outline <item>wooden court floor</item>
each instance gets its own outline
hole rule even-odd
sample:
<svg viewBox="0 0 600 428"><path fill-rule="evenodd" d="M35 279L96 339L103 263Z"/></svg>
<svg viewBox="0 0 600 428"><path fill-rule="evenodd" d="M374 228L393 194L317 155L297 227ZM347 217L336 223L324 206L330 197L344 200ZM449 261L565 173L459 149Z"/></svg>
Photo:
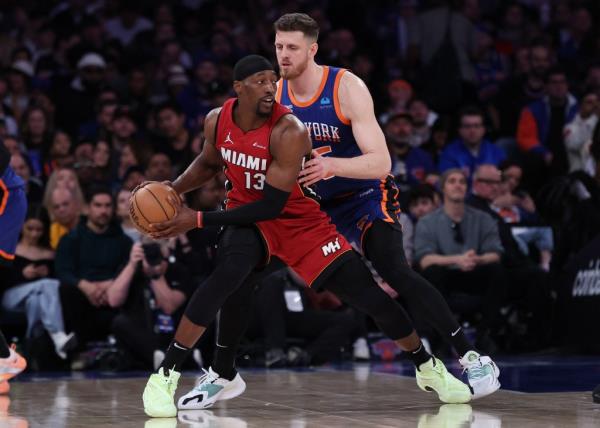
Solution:
<svg viewBox="0 0 600 428"><path fill-rule="evenodd" d="M336 428L366 427L471 428L543 427L547 428L580 427L585 428L600 427L600 405L592 403L590 392L548 393L535 393L527 394L503 390L490 397L464 405L441 405L433 395L419 391L413 378L389 374L369 372L369 367L343 371L328 370L301 372L283 370L241 372L249 387L245 394L233 400L219 403L212 410L180 412L177 419L150 419L143 413L141 399L145 377L107 379L71 379L67 380L37 379L25 382L14 382L9 397L0 397L0 427L20 428L25 427L126 427L167 428L179 427L214 428L278 427L295 428L319 427ZM194 377L188 374L179 382L178 397L194 385Z"/></svg>

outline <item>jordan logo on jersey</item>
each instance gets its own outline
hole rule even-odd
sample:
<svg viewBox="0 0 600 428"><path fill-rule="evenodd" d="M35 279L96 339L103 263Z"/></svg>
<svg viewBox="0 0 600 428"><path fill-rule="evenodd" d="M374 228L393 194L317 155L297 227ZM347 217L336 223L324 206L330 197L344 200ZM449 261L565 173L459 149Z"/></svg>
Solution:
<svg viewBox="0 0 600 428"><path fill-rule="evenodd" d="M229 131L224 141L224 143L228 143L233 144L233 142L231 138L231 131Z"/></svg>
<svg viewBox="0 0 600 428"><path fill-rule="evenodd" d="M239 153L233 150L221 147L221 153L222 157L225 161L244 168L259 171L266 171L267 167L267 159L265 159L245 154L246 153Z"/></svg>
<svg viewBox="0 0 600 428"><path fill-rule="evenodd" d="M314 141L335 142L340 142L339 127L329 125L324 123L308 122L303 122L309 131L309 135Z"/></svg>
<svg viewBox="0 0 600 428"><path fill-rule="evenodd" d="M328 243L323 246L322 245L322 249L324 256L327 256L336 252L341 249L341 245L339 241L339 238L336 238L335 241L328 242Z"/></svg>

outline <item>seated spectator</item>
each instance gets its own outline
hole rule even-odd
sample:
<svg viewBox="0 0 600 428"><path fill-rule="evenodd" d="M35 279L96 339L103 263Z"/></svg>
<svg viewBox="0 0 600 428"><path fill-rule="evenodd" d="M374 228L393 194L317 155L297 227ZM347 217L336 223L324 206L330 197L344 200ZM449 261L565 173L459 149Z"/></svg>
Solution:
<svg viewBox="0 0 600 428"><path fill-rule="evenodd" d="M74 164L74 156L70 153L72 144L69 135L61 131L59 131L54 134L51 145L47 149L47 153L43 154L44 163L43 170L43 174L45 177L49 177L53 171L59 168L70 167Z"/></svg>
<svg viewBox="0 0 600 428"><path fill-rule="evenodd" d="M112 155L110 146L107 141L100 140L95 143L93 154L93 168L92 181L97 184L101 184L109 186L113 184L116 178L113 169L114 165L111 158Z"/></svg>
<svg viewBox="0 0 600 428"><path fill-rule="evenodd" d="M440 156L439 167L439 171L443 174L446 170L457 168L463 170L470 185L472 174L478 165L485 164L499 165L506 157L503 150L484 138L486 132L483 114L478 108L468 107L459 112L459 138L446 147Z"/></svg>
<svg viewBox="0 0 600 428"><path fill-rule="evenodd" d="M490 330L495 327L498 320L499 310L503 303L507 285L505 272L499 261L503 250L495 221L487 214L465 205L467 189L467 180L463 170L451 169L444 173L441 180L441 187L444 203L443 207L421 218L417 224L415 236L415 258L427 279L439 289L446 298L452 297L459 293L464 293L471 298L475 296L480 300L476 305L478 310L482 315L482 319L477 328L477 346L485 349L489 345L488 341ZM455 306L450 298L451 306Z"/></svg>
<svg viewBox="0 0 600 428"><path fill-rule="evenodd" d="M91 339L104 339L110 332L111 324L116 312L109 306L107 291L114 279L128 260L132 242L113 219L114 206L110 190L103 188L91 188L87 196L88 213L75 228L61 239L56 255L55 266L58 278L61 282L60 290L66 323L72 328L83 343Z"/></svg>
<svg viewBox="0 0 600 428"><path fill-rule="evenodd" d="M84 205L83 193L79 184L79 180L73 169L67 168L61 168L53 172L49 179L44 192L43 204L50 216L51 221L50 232L50 245L53 250L57 248L59 240L69 231L75 227L79 220L79 216L83 213ZM68 190L66 192L54 192L58 189Z"/></svg>
<svg viewBox="0 0 600 428"><path fill-rule="evenodd" d="M146 181L143 169L138 166L131 166L126 170L122 180L122 188L131 191L140 184L145 181Z"/></svg>
<svg viewBox="0 0 600 428"><path fill-rule="evenodd" d="M416 222L426 215L434 211L439 207L441 202L438 194L433 187L428 184L422 184L412 188L409 193L408 202L409 212L413 220Z"/></svg>
<svg viewBox="0 0 600 428"><path fill-rule="evenodd" d="M50 227L50 246L54 251L58 246L60 241L67 233L75 228L79 222L80 217L82 213L81 208L72 190L65 187L57 187L52 193L49 205L50 218L52 219Z"/></svg>
<svg viewBox="0 0 600 428"><path fill-rule="evenodd" d="M53 137L49 116L46 111L39 107L34 106L27 109L23 114L21 121L21 128L20 135L27 148L27 154L33 166L33 172L36 177L41 177L43 173L43 151L50 147Z"/></svg>
<svg viewBox="0 0 600 428"><path fill-rule="evenodd" d="M413 132L412 117L404 112L391 117L385 126L384 130L388 146L392 159L392 174L400 187L406 189L410 186L423 182L426 175L430 172L435 170L432 160L428 153L417 147L412 144Z"/></svg>
<svg viewBox="0 0 600 428"><path fill-rule="evenodd" d="M328 310L320 310L312 308L302 285L294 282L287 269L282 269L266 278L256 292L256 310L265 341L267 367L298 366L304 366L312 364L319 364L339 360L342 347L349 346L360 329L358 324L352 315L348 313ZM303 348L294 346L288 348L287 337L301 338L307 342Z"/></svg>
<svg viewBox="0 0 600 428"><path fill-rule="evenodd" d="M118 105L116 101L110 100L105 101L96 102L96 118L92 121L81 124L78 134L83 138L92 140L99 139L107 139L112 132L113 128L112 126L114 113Z"/></svg>
<svg viewBox="0 0 600 428"><path fill-rule="evenodd" d="M188 166L193 159L191 147L193 136L185 127L185 116L179 106L174 103L166 102L156 107L155 119L162 138L156 145L156 150L166 153L173 163L174 168L178 173Z"/></svg>
<svg viewBox="0 0 600 428"><path fill-rule="evenodd" d="M26 187L27 199L29 203L40 203L42 200L44 191L43 189L43 185L39 179L31 176L31 168L25 156L19 152L11 156L10 165L17 175L21 177L25 183Z"/></svg>
<svg viewBox="0 0 600 428"><path fill-rule="evenodd" d="M156 369L164 357L163 351L169 343L185 307L185 303L195 290L187 268L182 263L169 261L169 251L166 245L144 239L144 244L138 242L132 246L127 263L106 291L108 305L112 308L120 308L120 313L113 321L112 330L121 346L125 348L148 368Z"/></svg>
<svg viewBox="0 0 600 428"><path fill-rule="evenodd" d="M142 235L140 231L135 227L130 215L130 200L132 193L129 189L121 188L117 194L116 203L116 216L120 223L123 232L135 243L140 242Z"/></svg>
<svg viewBox="0 0 600 428"><path fill-rule="evenodd" d="M127 144L132 144L137 130L137 126L132 113L128 106L119 106L114 111L111 118L112 122L111 127L111 137L110 142L111 148L119 155Z"/></svg>
<svg viewBox="0 0 600 428"><path fill-rule="evenodd" d="M125 175L131 167L141 167L142 161L137 150L133 147L133 143L126 143L123 147L120 153L117 166L117 179L124 181Z"/></svg>
<svg viewBox="0 0 600 428"><path fill-rule="evenodd" d="M431 138L432 127L438 118L438 115L434 112L430 110L427 104L423 99L417 98L413 98L408 105L408 112L411 116L413 120L413 144L420 147Z"/></svg>
<svg viewBox="0 0 600 428"><path fill-rule="evenodd" d="M439 158L447 144L451 125L448 117L440 117L435 121L431 127L431 134L429 139L422 144L421 148L430 154L436 166L439 165Z"/></svg>
<svg viewBox="0 0 600 428"><path fill-rule="evenodd" d="M387 91L389 105L384 113L379 116L379 120L383 125L387 124L389 118L400 113L406 113L408 109L408 104L413 96L413 87L405 80L398 79L392 81L388 84Z"/></svg>
<svg viewBox="0 0 600 428"><path fill-rule="evenodd" d="M568 170L568 163L563 131L565 126L574 118L577 112L577 100L569 91L569 86L565 72L559 68L549 70L545 80L546 96L529 104L522 110L519 120L517 132L517 142L520 149L528 155L526 169L530 174L527 178L532 182L527 186L531 189L537 191L548 178L566 174Z"/></svg>
<svg viewBox="0 0 600 428"><path fill-rule="evenodd" d="M161 181L169 181L173 179L173 175L172 164L170 159L167 154L160 152L155 152L150 158L146 170L145 175L147 180L163 182Z"/></svg>
<svg viewBox="0 0 600 428"><path fill-rule="evenodd" d="M98 92L105 82L107 77L107 64L104 58L100 55L94 52L87 52L80 57L77 61L77 73L66 87L56 88L61 94L53 98L57 105L56 124L62 129L70 135L77 135L78 130L80 125L93 120L95 116L95 106L98 99Z"/></svg>
<svg viewBox="0 0 600 428"><path fill-rule="evenodd" d="M596 167L595 162L590 152L593 132L598 122L598 115L600 111L600 107L599 96L595 93L588 93L582 98L579 110L572 121L566 125L564 132L564 141L567 152L569 165L569 172L581 170L594 177Z"/></svg>
<svg viewBox="0 0 600 428"><path fill-rule="evenodd" d="M4 292L2 299L2 308L5 310L25 313L27 320L26 338L30 339L36 335L36 329L41 325L48 333L51 338L58 356L63 359L67 357L66 353L77 343L73 333L65 334L61 303L59 297L59 281L53 278L54 263L54 252L48 246L48 220L44 209L39 205L30 205L22 230L21 237L17 245L12 273L7 282L8 287Z"/></svg>
<svg viewBox="0 0 600 428"><path fill-rule="evenodd" d="M533 243L540 252L540 266L545 270L549 269L553 245L552 232L549 227L540 227L539 219L535 211L535 205L531 212L522 209L518 204L518 198L513 197L510 193L508 184L503 183L500 171L493 165L480 165L474 174L473 191L467 202L474 207L488 213L498 222L499 232L505 251L505 261L511 266L522 264L522 258L529 254L528 245Z"/></svg>

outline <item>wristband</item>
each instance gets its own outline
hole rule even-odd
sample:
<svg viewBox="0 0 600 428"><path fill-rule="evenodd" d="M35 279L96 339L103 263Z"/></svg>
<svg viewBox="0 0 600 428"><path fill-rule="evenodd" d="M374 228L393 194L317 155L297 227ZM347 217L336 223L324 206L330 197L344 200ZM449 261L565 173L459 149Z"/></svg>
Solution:
<svg viewBox="0 0 600 428"><path fill-rule="evenodd" d="M203 227L203 215L202 211L198 211L197 214L197 228L199 228L199 229Z"/></svg>

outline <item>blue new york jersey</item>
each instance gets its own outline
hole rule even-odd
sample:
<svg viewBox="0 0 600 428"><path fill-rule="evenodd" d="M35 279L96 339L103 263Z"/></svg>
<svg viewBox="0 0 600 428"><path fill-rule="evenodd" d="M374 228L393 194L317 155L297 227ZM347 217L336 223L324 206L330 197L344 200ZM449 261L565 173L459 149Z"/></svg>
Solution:
<svg viewBox="0 0 600 428"><path fill-rule="evenodd" d="M27 207L27 203L25 191L25 184L9 165L0 177L0 265L10 265L14 258L14 253L23 222L26 214Z"/></svg>
<svg viewBox="0 0 600 428"><path fill-rule="evenodd" d="M333 177L316 183L313 187L321 199L321 205L341 233L358 249L362 249L362 238L374 220L378 218L388 222L397 222L397 215L399 208L396 198L398 191L392 179L383 180L371 179L354 179L338 177ZM311 100L302 103L296 99L286 80L280 80L276 100L290 109L306 126L310 134L314 149L324 156L330 156L338 158L353 158L363 154L353 136L351 122L343 115L338 98L338 90L341 79L346 70L333 67L323 66L323 77L318 90Z"/></svg>

